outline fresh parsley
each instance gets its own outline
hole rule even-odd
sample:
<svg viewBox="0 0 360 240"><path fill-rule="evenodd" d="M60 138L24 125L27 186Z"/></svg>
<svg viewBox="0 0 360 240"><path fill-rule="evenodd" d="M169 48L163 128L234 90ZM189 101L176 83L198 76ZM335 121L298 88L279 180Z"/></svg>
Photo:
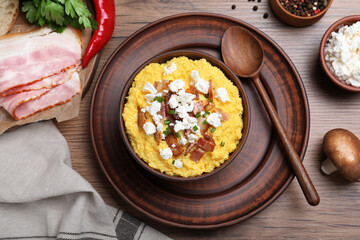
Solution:
<svg viewBox="0 0 360 240"><path fill-rule="evenodd" d="M85 4L80 0L22 0L22 4L21 11L26 13L26 17L31 24L38 25L42 27L46 24L50 27L55 31L60 33L69 25L75 28L81 29L90 28L96 30L98 29L98 25L97 21L92 18L90 12L87 8Z"/></svg>

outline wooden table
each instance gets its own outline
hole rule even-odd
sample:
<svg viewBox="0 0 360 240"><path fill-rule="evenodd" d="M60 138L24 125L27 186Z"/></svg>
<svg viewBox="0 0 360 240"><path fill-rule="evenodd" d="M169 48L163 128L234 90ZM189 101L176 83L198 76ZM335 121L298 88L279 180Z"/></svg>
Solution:
<svg viewBox="0 0 360 240"><path fill-rule="evenodd" d="M116 0L116 7L117 16L115 31L112 38L103 50L93 83L83 100L79 117L70 121L59 123L58 127L67 140L70 148L73 166L100 194L107 204L124 210L134 215L165 234L175 239L267 239L290 238L306 239L311 238L319 239L323 238L338 239L359 239L360 231L360 183L348 183L341 175L324 176L320 170L320 165L325 156L322 150L322 140L325 133L334 128L345 128L353 132L360 137L360 112L359 108L360 94L354 94L343 91L331 83L323 74L318 60L320 40L325 31L334 21L348 15L360 14L360 0L350 1L335 1L325 16L317 24L303 28L296 28L285 25L276 18L269 7L268 1L252 2L245 0L239 1L193 0L154 0L138 1ZM309 143L304 160L304 164L318 191L321 199L320 205L313 207L308 205L296 180L292 182L288 189L272 204L262 212L243 222L232 226L213 230L206 230L200 231L179 229L163 225L147 218L137 212L117 194L102 172L95 157L90 137L89 114L92 95L95 83L102 68L113 51L129 36L140 28L151 22L169 15L191 11L196 12L212 12L227 15L241 19L255 26L275 40L287 53L299 71L305 86L310 106L311 125ZM265 12L269 13L269 18L262 18ZM252 10L255 5L260 8L256 11ZM234 10L231 5L237 5Z"/></svg>

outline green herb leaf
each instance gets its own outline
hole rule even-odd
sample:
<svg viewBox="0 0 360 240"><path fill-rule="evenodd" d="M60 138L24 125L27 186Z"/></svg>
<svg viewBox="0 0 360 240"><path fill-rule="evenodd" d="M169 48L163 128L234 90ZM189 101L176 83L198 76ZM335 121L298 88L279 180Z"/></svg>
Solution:
<svg viewBox="0 0 360 240"><path fill-rule="evenodd" d="M209 111L205 111L205 114L210 115L210 112Z"/></svg>
<svg viewBox="0 0 360 240"><path fill-rule="evenodd" d="M28 1L29 2L24 2L22 7L21 10L22 12L26 13L26 17L30 23L35 23L36 19L36 15L38 10L37 7L34 2Z"/></svg>
<svg viewBox="0 0 360 240"><path fill-rule="evenodd" d="M196 127L195 125L193 128L194 131L197 131L198 129L197 125Z"/></svg>
<svg viewBox="0 0 360 240"><path fill-rule="evenodd" d="M220 145L221 145L223 148L225 144L226 143L222 141Z"/></svg>
<svg viewBox="0 0 360 240"><path fill-rule="evenodd" d="M165 125L169 125L170 124L170 120L165 120L164 123Z"/></svg>
<svg viewBox="0 0 360 240"><path fill-rule="evenodd" d="M215 127L211 129L211 132L214 133L216 129Z"/></svg>
<svg viewBox="0 0 360 240"><path fill-rule="evenodd" d="M175 133L175 136L178 138L180 138L180 135L177 133Z"/></svg>
<svg viewBox="0 0 360 240"><path fill-rule="evenodd" d="M169 114L172 114L170 115L175 114L175 111L173 110L169 110Z"/></svg>
<svg viewBox="0 0 360 240"><path fill-rule="evenodd" d="M205 121L204 119L203 124L206 125L207 123L206 119Z"/></svg>
<svg viewBox="0 0 360 240"><path fill-rule="evenodd" d="M156 100L160 103L164 100L162 97L160 97Z"/></svg>
<svg viewBox="0 0 360 240"><path fill-rule="evenodd" d="M201 113L197 113L196 116L196 118L199 118L201 115Z"/></svg>

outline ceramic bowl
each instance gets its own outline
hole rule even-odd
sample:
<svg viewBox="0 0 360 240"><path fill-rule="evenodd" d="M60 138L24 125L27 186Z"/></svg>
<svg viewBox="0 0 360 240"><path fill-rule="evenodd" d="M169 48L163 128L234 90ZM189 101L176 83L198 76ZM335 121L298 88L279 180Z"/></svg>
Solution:
<svg viewBox="0 0 360 240"><path fill-rule="evenodd" d="M121 137L124 142L127 149L138 164L149 172L156 176L166 180L183 182L186 181L191 181L203 179L220 171L232 162L231 161L235 158L242 148L247 137L250 120L250 114L247 97L243 87L239 79L225 64L216 58L208 54L202 52L187 50L189 51L182 50L180 51L173 51L162 54L150 59L141 65L128 81L122 93L119 109L119 119L118 123ZM242 137L239 142L236 149L232 152L226 161L212 171L198 176L185 178L186 177L175 176L171 176L161 172L152 168L137 155L134 150L126 133L124 122L122 116L127 95L129 90L136 75L146 66L151 63L164 63L175 57L179 57L184 56L194 60L204 58L214 66L218 67L227 77L230 80L238 87L239 93L243 103L243 124Z"/></svg>
<svg viewBox="0 0 360 240"><path fill-rule="evenodd" d="M331 72L326 63L325 58L324 50L327 42L332 32L336 32L337 31L342 27L348 25L350 25L356 22L360 21L360 15L351 15L353 16L348 16L341 19L332 24L327 30L323 36L323 37L320 44L320 61L323 68L326 74L335 84L344 89L348 91L355 92L360 92L360 87L355 87L347 84L341 81Z"/></svg>
<svg viewBox="0 0 360 240"><path fill-rule="evenodd" d="M313 24L322 18L330 7L333 1L334 0L328 0L328 5L321 11L316 15L308 17L303 17L295 15L289 12L281 5L279 0L270 0L269 2L272 9L276 16L283 22L289 25L297 27L301 27L308 26Z"/></svg>

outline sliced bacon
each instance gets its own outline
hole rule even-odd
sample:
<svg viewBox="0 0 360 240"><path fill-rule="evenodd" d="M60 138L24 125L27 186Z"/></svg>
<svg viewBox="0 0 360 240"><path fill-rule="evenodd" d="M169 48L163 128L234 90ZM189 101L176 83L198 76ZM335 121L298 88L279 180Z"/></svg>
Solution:
<svg viewBox="0 0 360 240"><path fill-rule="evenodd" d="M200 162L199 161L203 156L205 153L205 151L200 148L197 148L193 151L192 152L190 156L190 159L196 162Z"/></svg>
<svg viewBox="0 0 360 240"><path fill-rule="evenodd" d="M35 99L24 103L15 108L13 112L13 117L17 120L23 119L36 113L70 101L74 95L81 92L81 90L79 74L76 71L72 76L70 80L50 90L44 94L39 97Z"/></svg>
<svg viewBox="0 0 360 240"><path fill-rule="evenodd" d="M230 118L230 114L225 112L222 110L218 108L215 108L215 112L219 113L220 115L221 113L221 118L219 119L223 122L226 121Z"/></svg>
<svg viewBox="0 0 360 240"><path fill-rule="evenodd" d="M184 154L186 156L196 145L196 143L194 142L192 143L190 143L187 147Z"/></svg>
<svg viewBox="0 0 360 240"><path fill-rule="evenodd" d="M59 73L46 78L41 81L39 81L22 86L12 88L4 92L0 93L0 97L4 97L15 94L27 91L38 90L46 88L46 89L50 89L55 87L69 80L74 72L74 71L78 70L79 66L75 65L77 66L70 67L69 69L64 69Z"/></svg>
<svg viewBox="0 0 360 240"><path fill-rule="evenodd" d="M206 121L206 118L205 118L202 116L197 119L199 128L201 133L202 134L203 134L210 128L210 124L208 123L204 124L204 121Z"/></svg>
<svg viewBox="0 0 360 240"><path fill-rule="evenodd" d="M138 107L138 118L137 120L138 126L141 130L142 129L144 124L145 124L146 120L146 114L143 112L142 112L140 107Z"/></svg>
<svg viewBox="0 0 360 240"><path fill-rule="evenodd" d="M158 146L160 144L161 138L161 132L157 131L155 133L155 140Z"/></svg>
<svg viewBox="0 0 360 240"><path fill-rule="evenodd" d="M165 140L167 144L172 151L174 157L177 157L181 155L184 150L180 144L179 145L177 137L173 134L171 133L165 137ZM176 146L173 146L174 145Z"/></svg>
<svg viewBox="0 0 360 240"><path fill-rule="evenodd" d="M157 114L161 116L162 116L163 121L164 120L166 116L166 110L165 103L163 100L161 103L161 107L159 112Z"/></svg>
<svg viewBox="0 0 360 240"><path fill-rule="evenodd" d="M60 34L53 31L49 28L44 27L38 30L32 31L27 33L6 35L0 38L0 94L10 89L36 82L61 72L62 70L78 64L81 58L81 41L76 31L70 28L65 29L63 33Z"/></svg>
<svg viewBox="0 0 360 240"><path fill-rule="evenodd" d="M214 99L214 91L213 82L211 78L209 81L209 90L208 88L209 99Z"/></svg>
<svg viewBox="0 0 360 240"><path fill-rule="evenodd" d="M196 114L201 112L209 103L210 102L206 99L204 100L202 100L195 103L194 106L193 112L196 116Z"/></svg>
<svg viewBox="0 0 360 240"><path fill-rule="evenodd" d="M186 93L190 93L195 95L195 97L196 95L195 100L199 100L199 95L198 91L195 86L192 85L191 84L189 88L185 90Z"/></svg>
<svg viewBox="0 0 360 240"><path fill-rule="evenodd" d="M215 143L213 139L209 140L204 138L199 138L197 142L196 143L197 147L198 147L204 150L205 151L211 152L214 151L215 145Z"/></svg>
<svg viewBox="0 0 360 240"><path fill-rule="evenodd" d="M163 81L158 81L154 83L154 87L156 88L158 92L160 92L168 88L168 85L172 82L169 80L161 80Z"/></svg>

